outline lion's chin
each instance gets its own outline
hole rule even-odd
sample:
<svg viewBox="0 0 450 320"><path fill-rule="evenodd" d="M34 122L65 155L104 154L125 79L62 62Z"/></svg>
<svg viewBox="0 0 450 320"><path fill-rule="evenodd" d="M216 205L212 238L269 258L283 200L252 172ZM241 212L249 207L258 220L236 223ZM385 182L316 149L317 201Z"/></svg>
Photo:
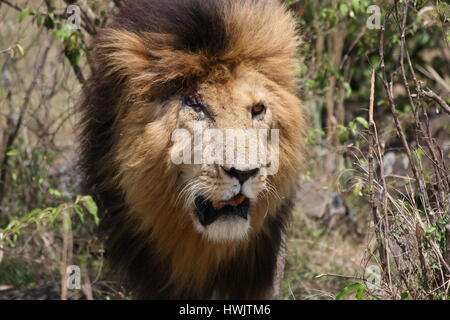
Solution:
<svg viewBox="0 0 450 320"><path fill-rule="evenodd" d="M227 201L220 201L219 204L209 201L202 197L197 197L195 201L195 209L196 229L204 235L208 240L217 242L243 240L247 236L250 226L248 213L250 205L250 200L242 195L237 195L236 197Z"/></svg>
<svg viewBox="0 0 450 320"><path fill-rule="evenodd" d="M217 242L242 241L246 239L248 235L250 228L250 217L243 219L239 217L235 216L222 216L212 223L207 226L203 226L197 220L195 223L196 230L204 236L208 241Z"/></svg>

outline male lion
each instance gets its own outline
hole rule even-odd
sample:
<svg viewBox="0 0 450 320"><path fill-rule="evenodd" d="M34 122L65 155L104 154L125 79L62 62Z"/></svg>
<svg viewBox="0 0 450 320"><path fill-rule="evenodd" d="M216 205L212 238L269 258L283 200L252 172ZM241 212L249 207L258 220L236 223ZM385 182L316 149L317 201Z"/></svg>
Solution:
<svg viewBox="0 0 450 320"><path fill-rule="evenodd" d="M206 299L211 298L244 299L274 298L277 293L277 281L282 273L284 233L295 193L297 173L302 161L305 122L300 102L296 95L296 51L299 42L290 16L285 7L274 0L129 0L111 24L95 37L92 61L95 69L85 89L82 105L81 155L87 191L93 195L102 213L102 227L106 234L106 253L113 266L127 281L135 297L147 299ZM175 137L180 132L196 135L198 127L222 130L277 129L278 135L277 153L273 150L272 138L268 139L271 161L224 162L218 156L215 162L176 162L176 156L188 143L181 144ZM278 162L273 173L266 170L273 161ZM254 146L246 142L243 152L247 152ZM230 151L230 140L221 146Z"/></svg>

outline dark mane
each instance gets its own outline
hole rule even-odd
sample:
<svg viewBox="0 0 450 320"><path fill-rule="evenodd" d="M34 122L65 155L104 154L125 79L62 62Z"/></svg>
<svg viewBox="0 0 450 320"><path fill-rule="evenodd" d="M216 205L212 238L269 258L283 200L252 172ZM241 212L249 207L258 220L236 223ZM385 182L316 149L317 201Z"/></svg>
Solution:
<svg viewBox="0 0 450 320"><path fill-rule="evenodd" d="M127 2L127 5L123 7L112 26L115 28L122 28L136 33L151 32L175 35L178 39L178 50L182 50L196 52L200 51L209 56L214 56L218 55L224 51L228 45L228 39L226 35L226 29L220 13L220 6L225 1L209 0L133 0Z"/></svg>

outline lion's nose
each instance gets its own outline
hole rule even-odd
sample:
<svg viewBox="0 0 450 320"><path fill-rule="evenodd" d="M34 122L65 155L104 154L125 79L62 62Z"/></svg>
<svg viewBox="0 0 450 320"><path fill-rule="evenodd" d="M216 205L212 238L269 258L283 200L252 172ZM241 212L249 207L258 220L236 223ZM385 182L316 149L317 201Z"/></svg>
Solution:
<svg viewBox="0 0 450 320"><path fill-rule="evenodd" d="M237 169L233 167L229 169L222 167L222 168L229 176L237 178L239 182L241 185L251 177L255 176L259 171L261 169L257 168L253 169L244 171L238 170Z"/></svg>

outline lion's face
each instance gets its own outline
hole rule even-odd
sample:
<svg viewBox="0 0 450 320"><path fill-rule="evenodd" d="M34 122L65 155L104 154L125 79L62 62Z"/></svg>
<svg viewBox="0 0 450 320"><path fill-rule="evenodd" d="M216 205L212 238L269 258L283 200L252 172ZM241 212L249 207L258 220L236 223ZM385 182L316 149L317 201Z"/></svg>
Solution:
<svg viewBox="0 0 450 320"><path fill-rule="evenodd" d="M182 93L178 115L177 128L188 136L188 143L178 140L172 147L172 154L178 155L179 151L192 150L188 153L189 159L180 164L180 199L192 212L193 223L198 231L203 232L211 239L217 240L230 239L239 239L245 237L251 225L249 211L258 201L266 201L270 186L268 171L273 162L263 161L262 152L267 151L267 155L272 155L272 150L262 150L271 148L270 129L278 128L274 119L274 113L281 104L265 85L267 81L263 76L243 69L239 75L226 83L210 84L201 84L198 89L192 89ZM267 141L258 140L259 134L267 134ZM266 146L261 145L260 149L255 148L258 142L265 142ZM210 154L212 159L204 159ZM197 160L194 156L197 151ZM277 156L274 151L272 156Z"/></svg>
<svg viewBox="0 0 450 320"><path fill-rule="evenodd" d="M293 185L286 180L295 179L295 173L298 169L299 148L303 123L297 98L261 74L245 67L239 67L228 80L213 82L207 81L179 91L164 101L157 101L149 103L134 103L122 120L118 147L121 156L118 160L122 168L122 186L131 204L135 205L137 211L153 224L156 218L150 219L149 208L163 209L175 206L180 217L172 218L188 220L195 229L211 241L242 240L248 236L250 229L260 229L264 220L291 190L285 190L283 185Z"/></svg>

